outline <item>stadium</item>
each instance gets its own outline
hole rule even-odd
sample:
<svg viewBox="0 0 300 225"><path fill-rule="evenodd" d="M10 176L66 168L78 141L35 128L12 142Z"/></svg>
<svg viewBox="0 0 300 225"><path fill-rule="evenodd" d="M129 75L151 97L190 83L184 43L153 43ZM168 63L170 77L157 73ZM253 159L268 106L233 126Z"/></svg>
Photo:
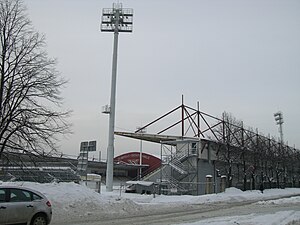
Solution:
<svg viewBox="0 0 300 225"><path fill-rule="evenodd" d="M244 129L240 124L233 124L225 116L220 119L183 104L143 127L148 128L173 113L180 110L182 117L169 126L154 134L142 133L138 131L134 132L114 132L119 136L156 143L161 146L160 158L147 153L130 152L114 157L114 186L124 185L129 181L145 181L155 183L159 193L168 194L183 194L198 195L223 191L224 187L236 187L242 190L248 190L266 188L300 187L300 155L298 150L277 141L273 138L263 136L256 131ZM14 181L57 182L66 181L79 182L83 180L86 174L97 174L102 176L102 185L105 185L106 170L107 166L106 162L88 159L86 152L82 151L77 158L66 157L62 155L58 156L22 154L14 152L4 153L0 162L0 181ZM171 135L165 133L171 133L178 124L183 135Z"/></svg>

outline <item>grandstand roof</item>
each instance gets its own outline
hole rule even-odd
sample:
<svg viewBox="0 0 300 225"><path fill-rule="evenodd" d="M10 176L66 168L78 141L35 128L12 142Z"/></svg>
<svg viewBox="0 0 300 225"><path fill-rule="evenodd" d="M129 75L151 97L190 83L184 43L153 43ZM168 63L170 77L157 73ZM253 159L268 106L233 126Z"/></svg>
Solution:
<svg viewBox="0 0 300 225"><path fill-rule="evenodd" d="M187 137L177 136L167 135L155 134L141 133L123 132L115 132L116 135L132 138L142 140L156 143L160 143L170 141L183 140L187 139ZM199 140L199 138L194 138L188 137L189 140L196 139L194 140ZM175 145L174 143L171 145Z"/></svg>

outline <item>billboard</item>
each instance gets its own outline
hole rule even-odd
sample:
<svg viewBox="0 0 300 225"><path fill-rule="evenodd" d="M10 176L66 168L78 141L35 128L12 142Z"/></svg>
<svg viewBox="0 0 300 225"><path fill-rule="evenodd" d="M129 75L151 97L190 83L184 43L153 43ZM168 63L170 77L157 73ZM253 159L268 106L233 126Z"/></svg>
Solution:
<svg viewBox="0 0 300 225"><path fill-rule="evenodd" d="M96 151L96 141L83 141L85 142L81 142L80 147L80 152L91 151Z"/></svg>

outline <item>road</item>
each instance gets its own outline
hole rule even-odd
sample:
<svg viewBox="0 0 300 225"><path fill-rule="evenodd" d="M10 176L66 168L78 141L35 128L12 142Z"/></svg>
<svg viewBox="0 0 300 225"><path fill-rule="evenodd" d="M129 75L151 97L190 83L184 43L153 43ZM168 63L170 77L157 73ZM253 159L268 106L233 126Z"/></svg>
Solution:
<svg viewBox="0 0 300 225"><path fill-rule="evenodd" d="M137 215L129 215L124 217L118 217L117 215L113 218L87 218L83 221L78 223L72 224L81 225L122 225L126 224L135 225L168 225L188 223L215 218L233 216L241 216L245 215L254 214L258 216L266 214L272 214L277 212L288 211L295 211L300 212L300 205L288 203L284 204L269 204L265 205L255 203L258 201L244 201L246 202L232 203L217 203L211 204L191 205L187 207L178 208L172 211L165 209L159 210L152 213L150 207L148 211L142 211ZM300 224L300 223L292 223L295 224ZM57 223L52 225L58 225Z"/></svg>

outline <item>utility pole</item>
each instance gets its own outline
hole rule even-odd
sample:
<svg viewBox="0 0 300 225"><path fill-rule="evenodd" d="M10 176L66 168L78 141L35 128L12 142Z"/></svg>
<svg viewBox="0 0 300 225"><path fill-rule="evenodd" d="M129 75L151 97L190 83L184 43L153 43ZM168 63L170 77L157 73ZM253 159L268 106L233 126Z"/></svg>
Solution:
<svg viewBox="0 0 300 225"><path fill-rule="evenodd" d="M111 93L110 106L105 106L103 113L109 114L109 133L108 137L107 158L106 184L106 191L111 192L113 191L113 170L114 148L114 140L115 118L116 86L117 64L118 40L118 36L119 32L132 32L133 24L133 9L123 9L121 3L114 3L112 8L104 8L102 14L101 31L104 32L113 32L114 34L113 54L112 67Z"/></svg>

